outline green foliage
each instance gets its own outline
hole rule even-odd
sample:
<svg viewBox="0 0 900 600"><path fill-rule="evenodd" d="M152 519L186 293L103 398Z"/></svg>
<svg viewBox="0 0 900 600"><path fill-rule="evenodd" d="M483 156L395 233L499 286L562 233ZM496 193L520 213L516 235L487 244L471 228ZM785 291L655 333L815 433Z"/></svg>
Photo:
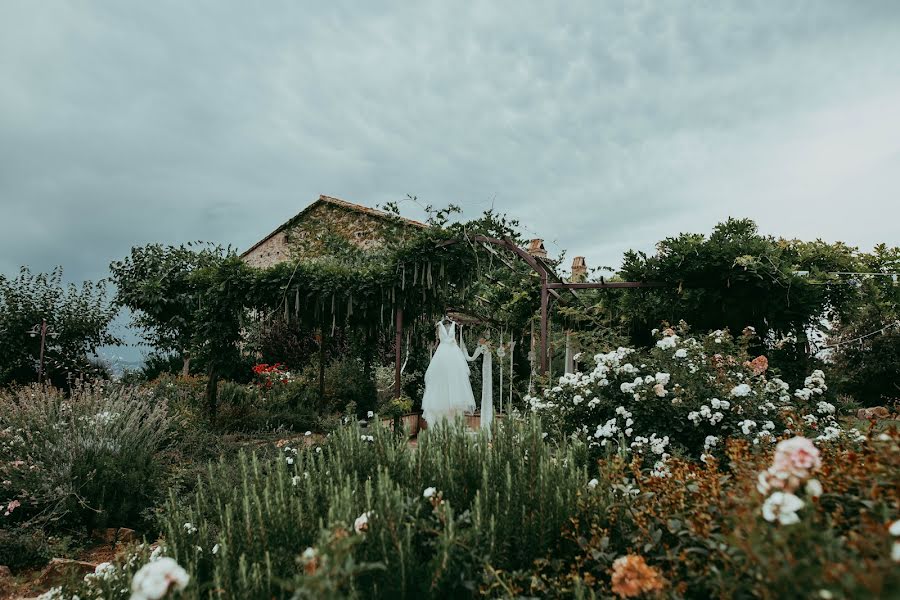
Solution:
<svg viewBox="0 0 900 600"><path fill-rule="evenodd" d="M150 403L147 396L134 389L97 384L74 389L68 398L55 391L32 387L0 395L0 449L6 460L0 464L0 502L18 501L21 505L6 522L29 521L55 527L63 526L101 528L107 525L134 526L141 523L142 512L157 499L164 469L160 454L169 441L171 433L165 403Z"/></svg>
<svg viewBox="0 0 900 600"><path fill-rule="evenodd" d="M376 406L377 392L373 378L366 376L361 360L350 358L336 361L326 367L326 396L327 406L332 410L346 406L350 401L356 405L359 415L364 415L370 410L374 410Z"/></svg>
<svg viewBox="0 0 900 600"><path fill-rule="evenodd" d="M867 277L856 276L863 299L855 310L840 322L830 341L838 346L835 352L835 374L839 377L842 390L851 395L862 405L870 406L895 403L900 396L900 288L891 275ZM872 253L861 256L865 272L878 273L897 273L900 269L900 248L890 248L879 244Z"/></svg>
<svg viewBox="0 0 900 600"><path fill-rule="evenodd" d="M0 564L7 566L14 572L24 569L40 566L44 564L51 558L50 547L46 535L43 530L37 527L14 526L8 528L0 526Z"/></svg>
<svg viewBox="0 0 900 600"><path fill-rule="evenodd" d="M809 244L780 240L759 234L755 223L748 219L730 219L715 227L709 237L698 234L684 234L659 241L656 254L649 256L641 252L627 251L619 276L625 280L663 282L671 285L667 288L636 290L622 294L622 317L638 340L646 341L645 332L665 321L685 320L700 330L729 329L736 332L748 325L754 326L764 340L770 334L779 337L792 332L803 343L807 326L830 312L839 311L858 294L846 287L817 285L794 271L807 270L813 276L830 270L848 270L853 261L852 249L841 245L829 246L820 242Z"/></svg>
<svg viewBox="0 0 900 600"><path fill-rule="evenodd" d="M209 379L207 398L209 414L214 418L217 410L217 382L222 373L235 368L241 363L237 345L241 338L241 321L248 294L249 269L230 249L208 246L196 250L190 246L168 247L153 244L143 247L134 247L128 257L109 266L118 289L117 303L132 310L135 325L143 329L145 337L159 353L174 352L183 356L186 375L190 357L195 357L205 365Z"/></svg>
<svg viewBox="0 0 900 600"><path fill-rule="evenodd" d="M60 267L49 273L33 274L24 266L15 279L0 275L0 386L15 382L25 384L36 381L40 350L40 334L33 337L28 332L46 320L51 335L47 336L45 352L45 371L49 380L59 385L65 385L68 375L81 376L94 374L97 368L88 359L100 346L119 342L109 331L109 326L117 311L107 303L105 283L84 282L80 288L72 284L65 287L62 283L62 271Z"/></svg>
<svg viewBox="0 0 900 600"><path fill-rule="evenodd" d="M121 261L113 262L110 266L113 281L117 288L116 302L120 305L131 309L134 325L142 330L145 341L161 353L176 353L184 357L188 356L197 335L198 323L195 313L200 300L198 287L192 276L202 268L218 265L227 254L221 247L199 246L196 250L193 244L178 246L163 246L159 244L151 244L132 248L130 255Z"/></svg>
<svg viewBox="0 0 900 600"><path fill-rule="evenodd" d="M409 397L401 396L400 398L392 397L384 399L378 406L377 414L383 418L398 418L410 413L412 410L413 402Z"/></svg>

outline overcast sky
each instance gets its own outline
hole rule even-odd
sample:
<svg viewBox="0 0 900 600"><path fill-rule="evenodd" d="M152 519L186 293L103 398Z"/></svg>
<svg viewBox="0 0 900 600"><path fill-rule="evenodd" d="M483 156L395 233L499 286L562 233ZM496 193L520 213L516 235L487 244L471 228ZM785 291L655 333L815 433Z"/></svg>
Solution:
<svg viewBox="0 0 900 600"><path fill-rule="evenodd" d="M69 279L99 278L135 244L207 240L246 248L323 193L372 206L413 194L434 205L460 204L470 218L491 205L518 218L555 252L586 255L590 265L618 264L626 248L650 249L658 239L684 231L705 232L729 215L755 218L764 232L788 237L838 239L867 248L880 241L900 245L900 4L897 0L681 2L348 2L100 1L0 0L0 273L13 274L22 263L40 271L61 263ZM421 216L416 206L402 205L408 216Z"/></svg>

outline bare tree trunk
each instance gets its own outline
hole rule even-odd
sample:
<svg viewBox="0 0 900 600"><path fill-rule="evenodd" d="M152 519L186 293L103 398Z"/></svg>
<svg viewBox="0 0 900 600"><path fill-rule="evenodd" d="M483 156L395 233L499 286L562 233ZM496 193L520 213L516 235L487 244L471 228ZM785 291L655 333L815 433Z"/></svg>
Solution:
<svg viewBox="0 0 900 600"><path fill-rule="evenodd" d="M188 377L189 373L191 358L189 353L185 352L183 355L183 365L181 373L182 377Z"/></svg>

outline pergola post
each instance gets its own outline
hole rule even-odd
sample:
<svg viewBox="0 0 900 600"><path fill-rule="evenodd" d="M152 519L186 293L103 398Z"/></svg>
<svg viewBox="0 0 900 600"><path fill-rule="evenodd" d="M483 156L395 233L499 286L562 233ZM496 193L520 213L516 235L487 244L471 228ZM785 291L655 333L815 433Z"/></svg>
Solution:
<svg viewBox="0 0 900 600"><path fill-rule="evenodd" d="M395 336L395 375L394 390L395 398L400 398L401 394L402 346L403 324L403 309L397 306L396 311L396 316L395 327L396 331Z"/></svg>
<svg viewBox="0 0 900 600"><path fill-rule="evenodd" d="M540 366L542 375L548 374L548 322L549 292L546 272L541 271L541 347Z"/></svg>
<svg viewBox="0 0 900 600"><path fill-rule="evenodd" d="M319 395L320 401L324 403L325 399L325 336L324 327L320 328L319 337Z"/></svg>

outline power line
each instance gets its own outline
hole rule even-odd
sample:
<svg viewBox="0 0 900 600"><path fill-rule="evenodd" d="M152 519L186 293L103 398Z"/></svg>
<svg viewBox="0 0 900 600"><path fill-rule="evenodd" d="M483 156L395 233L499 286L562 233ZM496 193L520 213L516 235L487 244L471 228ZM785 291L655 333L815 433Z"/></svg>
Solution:
<svg viewBox="0 0 900 600"><path fill-rule="evenodd" d="M900 327L900 320L888 324L880 329L858 337L848 340L843 341L827 346L818 349L816 352L836 348L845 345L855 343L874 336L896 327Z"/></svg>

